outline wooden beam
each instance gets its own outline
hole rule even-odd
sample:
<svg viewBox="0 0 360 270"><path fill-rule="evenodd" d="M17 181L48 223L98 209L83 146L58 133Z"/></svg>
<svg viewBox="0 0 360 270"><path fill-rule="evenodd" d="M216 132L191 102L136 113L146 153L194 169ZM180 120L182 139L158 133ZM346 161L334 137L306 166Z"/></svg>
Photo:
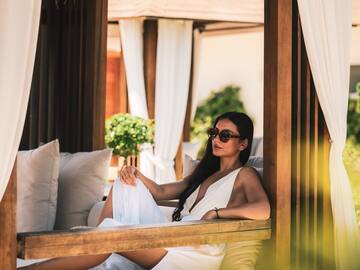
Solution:
<svg viewBox="0 0 360 270"><path fill-rule="evenodd" d="M95 228L56 232L24 233L18 234L18 256L25 259L48 258L52 257L81 255L92 254L100 254L151 248L194 245L203 244L209 244L269 239L271 234L270 227L270 220L262 221L238 220L217 220L213 221L199 221L151 225L121 226L110 228Z"/></svg>
<svg viewBox="0 0 360 270"><path fill-rule="evenodd" d="M292 0L275 0L273 1L265 1L264 54L264 156L264 179L265 187L270 198L272 212L271 214L273 222L273 237L271 243L272 256L276 269L290 269L291 220L291 131L292 73Z"/></svg>
<svg viewBox="0 0 360 270"><path fill-rule="evenodd" d="M143 33L144 40L144 47L143 51L144 57L144 69L145 85L147 101L148 110L149 118L154 120L155 114L155 91L156 69L156 61L157 39L157 28L158 28L156 20L144 20L144 35Z"/></svg>
<svg viewBox="0 0 360 270"><path fill-rule="evenodd" d="M192 37L192 48L191 63L190 76L189 85L189 89L187 103L186 112L183 129L183 140L186 141L190 141L191 123L191 112L193 100L193 96L194 70L194 60L195 62L194 55L194 32L193 30ZM179 146L182 147L182 144Z"/></svg>
<svg viewBox="0 0 360 270"><path fill-rule="evenodd" d="M2 199L0 203L0 269L12 270L16 270L16 211L17 189L16 162L15 162L6 190Z"/></svg>

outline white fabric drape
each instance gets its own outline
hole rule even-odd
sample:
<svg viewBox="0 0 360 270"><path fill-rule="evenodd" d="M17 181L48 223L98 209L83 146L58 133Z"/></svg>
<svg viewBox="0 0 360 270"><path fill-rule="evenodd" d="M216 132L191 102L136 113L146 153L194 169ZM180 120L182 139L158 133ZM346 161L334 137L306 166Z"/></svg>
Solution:
<svg viewBox="0 0 360 270"><path fill-rule="evenodd" d="M299 12L301 20L305 43L318 97L332 141L330 153L331 202L334 222L335 252L338 269L359 269L358 250L358 241L359 237L351 189L342 158L342 154L346 139L346 132L349 86L351 27L351 0L332 0L326 1L316 0L308 1L298 0Z"/></svg>
<svg viewBox="0 0 360 270"><path fill-rule="evenodd" d="M143 20L140 18L132 18L134 19L120 20L119 24L121 40L121 46L126 72L126 77L128 90L129 104L131 114L147 119L148 119L148 115L146 99L143 65Z"/></svg>
<svg viewBox="0 0 360 270"><path fill-rule="evenodd" d="M179 144L185 117L189 86L191 62L192 40L192 21L174 20L160 19L158 23L158 32L156 74L155 113L155 150L156 172L156 181L167 182L176 180L176 178L173 166L174 164L173 160L175 157Z"/></svg>
<svg viewBox="0 0 360 270"><path fill-rule="evenodd" d="M10 176L19 146L26 114L35 57L41 6L41 0L1 0L0 3L0 100L0 131L0 200L2 199Z"/></svg>
<svg viewBox="0 0 360 270"><path fill-rule="evenodd" d="M129 105L131 114L141 117L145 119L149 119L146 98L143 64L143 19L139 18L134 18L126 20L119 20L119 24L121 40L122 54L124 59L129 100ZM140 155L140 169L144 175L150 178L154 178L154 167L151 161L151 157L153 154L153 150L151 144L145 144L141 146L142 149Z"/></svg>

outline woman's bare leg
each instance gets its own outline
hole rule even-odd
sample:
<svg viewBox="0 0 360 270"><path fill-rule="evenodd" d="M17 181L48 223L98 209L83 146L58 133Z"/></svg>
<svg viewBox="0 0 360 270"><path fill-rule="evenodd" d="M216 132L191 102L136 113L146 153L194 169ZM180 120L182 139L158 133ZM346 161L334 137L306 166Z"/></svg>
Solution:
<svg viewBox="0 0 360 270"><path fill-rule="evenodd" d="M146 269L150 269L152 268L160 262L163 257L167 254L167 250L166 250L162 248L156 248L152 249L142 250L137 251L125 252L117 253L136 263Z"/></svg>
<svg viewBox="0 0 360 270"><path fill-rule="evenodd" d="M56 258L28 266L19 268L25 270L65 270L84 270L98 265L107 259L111 254L100 254L98 255L88 255L68 257L64 257ZM121 255L136 263L145 268L150 269L156 265L166 255L167 251L161 248L152 249L118 253ZM98 225L106 218L113 218L112 199L112 187L100 214L97 225Z"/></svg>

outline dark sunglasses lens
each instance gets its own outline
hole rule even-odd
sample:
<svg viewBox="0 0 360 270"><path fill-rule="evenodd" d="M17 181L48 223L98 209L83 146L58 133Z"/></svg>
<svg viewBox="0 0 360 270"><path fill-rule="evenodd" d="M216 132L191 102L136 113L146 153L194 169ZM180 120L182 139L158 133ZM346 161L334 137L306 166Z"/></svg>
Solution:
<svg viewBox="0 0 360 270"><path fill-rule="evenodd" d="M224 130L223 132L222 130L219 134L220 141L225 142L229 141L231 137L232 134L228 131Z"/></svg>
<svg viewBox="0 0 360 270"><path fill-rule="evenodd" d="M208 130L208 134L210 137L214 137L218 134L218 130L215 128L209 128Z"/></svg>

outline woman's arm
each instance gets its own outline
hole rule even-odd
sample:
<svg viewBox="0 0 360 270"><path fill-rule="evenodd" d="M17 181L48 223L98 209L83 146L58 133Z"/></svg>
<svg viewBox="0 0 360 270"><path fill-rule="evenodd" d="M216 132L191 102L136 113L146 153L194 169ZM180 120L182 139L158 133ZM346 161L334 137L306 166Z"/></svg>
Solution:
<svg viewBox="0 0 360 270"><path fill-rule="evenodd" d="M153 196L155 200L167 200L178 199L180 195L186 188L188 182L186 178L182 180L173 183L163 184L158 184L152 180L142 174L136 167L130 166L124 166L119 174L121 179L125 184L132 185L136 185L136 179L141 180L148 189Z"/></svg>
<svg viewBox="0 0 360 270"><path fill-rule="evenodd" d="M207 219L222 218L235 218L248 219L265 220L270 217L270 205L266 194L261 184L260 179L257 173L254 168L248 167L244 167L240 172L237 177L235 181L233 191L227 207L216 210L211 210L204 215L201 219ZM247 202L244 204L244 195Z"/></svg>

